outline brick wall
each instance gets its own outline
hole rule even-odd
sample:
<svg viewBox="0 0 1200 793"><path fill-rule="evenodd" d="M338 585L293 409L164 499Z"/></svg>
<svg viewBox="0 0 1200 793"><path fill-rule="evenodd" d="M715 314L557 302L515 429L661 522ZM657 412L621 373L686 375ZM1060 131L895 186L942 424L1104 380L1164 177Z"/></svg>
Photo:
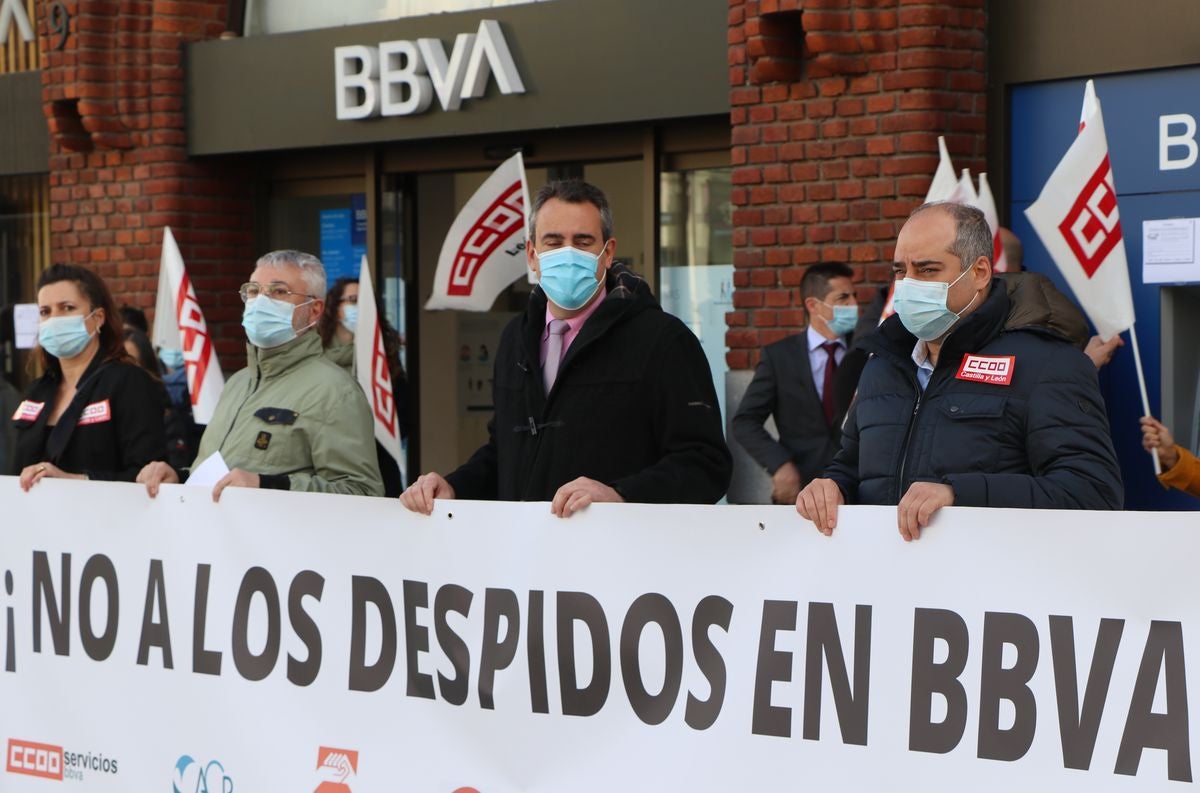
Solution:
<svg viewBox="0 0 1200 793"><path fill-rule="evenodd" d="M186 42L219 36L224 29L228 0L78 0L67 5L71 13L71 33L63 50L52 49L47 35L50 2L38 2L38 28L43 37L43 103L51 134L50 203L52 261L90 265L106 279L118 302L144 308L152 316L164 225L172 228L222 356L241 356L240 301L235 293L253 261L253 203L248 171L233 160L193 162L187 158L184 107L185 80L182 47Z"/></svg>
<svg viewBox="0 0 1200 793"><path fill-rule="evenodd" d="M908 213L923 199L938 161L937 136L944 135L956 168L984 169L986 61L984 1L975 0L730 0L729 37L733 181L734 311L727 313L730 369L753 369L761 347L800 330L806 322L798 287L808 264L839 260L853 265L861 303L871 300L877 286L888 282L895 236Z"/></svg>

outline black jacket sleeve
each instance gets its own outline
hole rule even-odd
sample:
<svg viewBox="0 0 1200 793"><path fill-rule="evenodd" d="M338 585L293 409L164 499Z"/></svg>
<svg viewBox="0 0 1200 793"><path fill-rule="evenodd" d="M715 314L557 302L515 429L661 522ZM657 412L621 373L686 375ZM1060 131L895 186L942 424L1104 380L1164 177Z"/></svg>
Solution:
<svg viewBox="0 0 1200 793"><path fill-rule="evenodd" d="M626 501L645 503L716 503L724 496L732 476L732 458L724 439L719 408L709 366L700 343L687 327L680 324L679 329L665 344L655 364L652 410L660 457L653 465L611 484Z"/></svg>
<svg viewBox="0 0 1200 793"><path fill-rule="evenodd" d="M767 432L763 424L776 411L778 390L775 368L769 349L765 348L753 378L743 397L738 410L731 423L734 437L751 456L771 474L793 458L791 452Z"/></svg>
<svg viewBox="0 0 1200 793"><path fill-rule="evenodd" d="M857 503L860 474L859 465L859 432L857 422L857 399L851 403L842 431L841 448L821 477L832 479L838 486L842 493L845 503L851 504Z"/></svg>

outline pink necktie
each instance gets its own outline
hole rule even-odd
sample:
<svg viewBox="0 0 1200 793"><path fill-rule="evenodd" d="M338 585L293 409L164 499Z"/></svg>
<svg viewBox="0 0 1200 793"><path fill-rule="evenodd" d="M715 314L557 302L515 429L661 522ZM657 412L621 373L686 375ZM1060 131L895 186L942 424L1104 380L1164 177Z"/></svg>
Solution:
<svg viewBox="0 0 1200 793"><path fill-rule="evenodd" d="M563 345L564 337L570 327L569 323L565 320L552 320L549 324L549 334L546 359L543 368L543 373L545 393L549 394L556 379L563 352Z"/></svg>

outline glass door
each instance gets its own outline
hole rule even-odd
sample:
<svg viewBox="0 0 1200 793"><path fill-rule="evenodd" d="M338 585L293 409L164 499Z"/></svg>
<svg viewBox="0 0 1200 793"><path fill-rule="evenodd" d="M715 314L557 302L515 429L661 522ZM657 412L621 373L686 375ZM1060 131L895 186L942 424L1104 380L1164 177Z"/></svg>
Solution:
<svg viewBox="0 0 1200 793"><path fill-rule="evenodd" d="M726 312L732 310L733 285L731 171L727 166L686 170L664 171L660 176L659 243L659 271L662 308L681 319L698 337L709 361L720 406L723 426L725 421L726 332Z"/></svg>

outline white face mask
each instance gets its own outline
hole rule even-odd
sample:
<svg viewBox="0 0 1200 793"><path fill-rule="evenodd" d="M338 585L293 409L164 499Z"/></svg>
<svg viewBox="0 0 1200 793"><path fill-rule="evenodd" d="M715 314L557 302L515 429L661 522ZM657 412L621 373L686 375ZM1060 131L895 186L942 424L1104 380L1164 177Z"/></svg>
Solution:
<svg viewBox="0 0 1200 793"><path fill-rule="evenodd" d="M974 295L969 303L959 313L949 310L947 303L949 289L970 272L970 267L951 283L939 281L923 281L910 277L896 281L893 299L893 307L905 328L920 340L933 341L944 335L971 306L978 294Z"/></svg>

